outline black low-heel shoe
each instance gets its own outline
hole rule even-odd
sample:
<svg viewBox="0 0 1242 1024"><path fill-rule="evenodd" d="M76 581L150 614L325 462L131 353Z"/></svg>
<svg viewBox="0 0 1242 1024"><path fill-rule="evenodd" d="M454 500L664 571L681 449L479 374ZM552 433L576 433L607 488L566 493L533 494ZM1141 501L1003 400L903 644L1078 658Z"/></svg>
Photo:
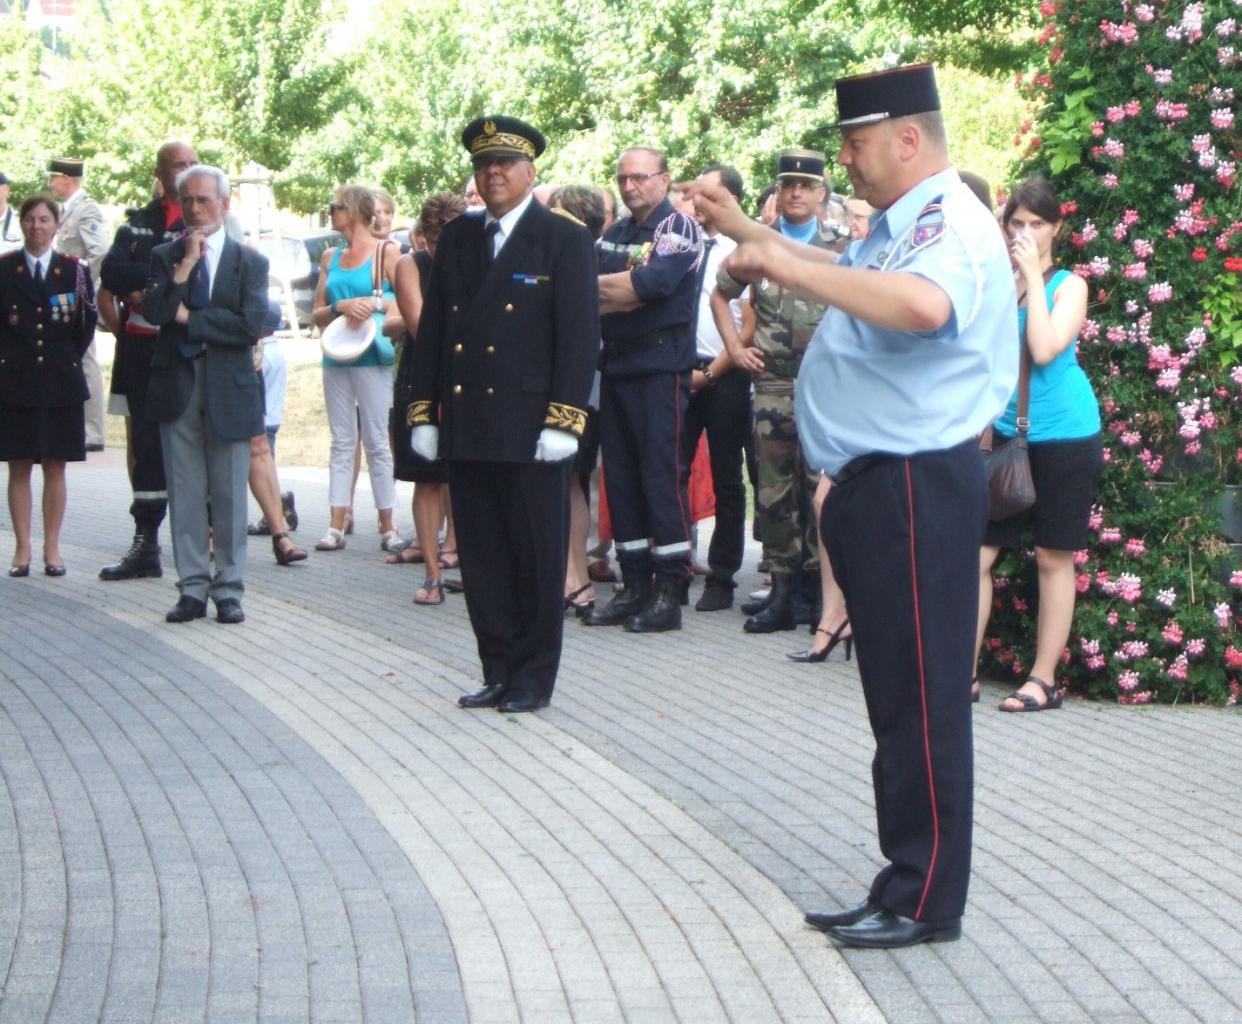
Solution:
<svg viewBox="0 0 1242 1024"><path fill-rule="evenodd" d="M59 578L65 576L67 571L64 564L54 565L46 562L44 571L46 576Z"/></svg>
<svg viewBox="0 0 1242 1024"><path fill-rule="evenodd" d="M23 578L29 576L29 563L22 565L11 565L7 575L11 578Z"/></svg>

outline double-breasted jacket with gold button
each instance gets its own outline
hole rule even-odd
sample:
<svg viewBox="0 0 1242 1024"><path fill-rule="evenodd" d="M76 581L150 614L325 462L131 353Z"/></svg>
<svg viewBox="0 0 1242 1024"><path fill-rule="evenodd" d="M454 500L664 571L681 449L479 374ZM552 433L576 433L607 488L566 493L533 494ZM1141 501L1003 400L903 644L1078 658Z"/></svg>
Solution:
<svg viewBox="0 0 1242 1024"><path fill-rule="evenodd" d="M555 216L534 200L519 219L490 267L484 260L484 217L476 215L461 216L445 227L438 246L412 355L410 399L405 412L406 426L431 424L440 426L440 454L448 459L531 463L540 431L547 426L581 435L586 426L586 406L599 351L598 289L592 239L586 230L567 218Z"/></svg>
<svg viewBox="0 0 1242 1024"><path fill-rule="evenodd" d="M43 283L36 282L29 269L23 249L0 255L0 403L33 408L58 408L87 400L89 393L81 367L81 357L93 339L96 321L94 293L89 267L74 257L53 252Z"/></svg>

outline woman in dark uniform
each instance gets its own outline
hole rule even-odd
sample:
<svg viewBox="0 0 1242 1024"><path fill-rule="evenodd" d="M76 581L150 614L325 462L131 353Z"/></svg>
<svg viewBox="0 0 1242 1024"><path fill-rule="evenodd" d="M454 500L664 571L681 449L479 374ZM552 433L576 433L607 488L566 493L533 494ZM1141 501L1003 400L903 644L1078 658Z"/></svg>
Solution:
<svg viewBox="0 0 1242 1024"><path fill-rule="evenodd" d="M38 195L25 200L19 211L24 247L0 257L0 459L9 463L8 503L16 541L9 577L27 577L31 558L32 497L31 478L34 463L41 463L43 479L44 570L47 576L60 577L66 573L58 546L66 501L65 462L85 460L84 402L89 395L80 360L95 334L96 312L91 275L85 263L51 250L60 219L60 207L50 196Z"/></svg>

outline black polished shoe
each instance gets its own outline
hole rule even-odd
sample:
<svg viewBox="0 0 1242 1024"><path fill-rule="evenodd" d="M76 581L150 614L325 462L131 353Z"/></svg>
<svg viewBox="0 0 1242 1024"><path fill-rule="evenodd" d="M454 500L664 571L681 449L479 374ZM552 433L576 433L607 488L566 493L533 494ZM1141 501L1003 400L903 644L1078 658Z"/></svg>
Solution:
<svg viewBox="0 0 1242 1024"><path fill-rule="evenodd" d="M817 929L825 932L834 927L853 925L862 920L873 915L883 909L880 905L869 898L856 906L847 910L831 913L808 912L803 916L806 923Z"/></svg>
<svg viewBox="0 0 1242 1024"><path fill-rule="evenodd" d="M884 908L852 925L835 927L828 930L829 936L847 946L866 948L899 948L927 942L955 941L961 937L961 919L957 918L946 922L934 923L920 922L904 917Z"/></svg>
<svg viewBox="0 0 1242 1024"><path fill-rule="evenodd" d="M730 608L733 603L733 591L736 584L708 577L703 592L695 605L695 610L701 612L712 612Z"/></svg>
<svg viewBox="0 0 1242 1024"><path fill-rule="evenodd" d="M233 598L224 598L216 601L216 621L223 624L239 624L245 622L245 617L240 600Z"/></svg>
<svg viewBox="0 0 1242 1024"><path fill-rule="evenodd" d="M11 578L24 578L29 576L30 569L29 562L21 565L11 565L7 575Z"/></svg>
<svg viewBox="0 0 1242 1024"><path fill-rule="evenodd" d="M796 629L796 623L793 608L793 579L790 573L772 573L772 585L767 606L760 612L747 619L744 625L744 630L749 633L766 633Z"/></svg>
<svg viewBox="0 0 1242 1024"><path fill-rule="evenodd" d="M67 571L64 563L58 564L45 563L45 567L44 572L46 576L55 578L64 577Z"/></svg>
<svg viewBox="0 0 1242 1024"><path fill-rule="evenodd" d="M625 631L635 633L661 632L681 629L682 623L681 602L682 582L675 580L663 579L656 583L652 598L646 606L628 618L624 625Z"/></svg>
<svg viewBox="0 0 1242 1024"><path fill-rule="evenodd" d="M522 697L506 698L497 705L497 710L502 713L524 713L533 712L549 706L551 698L545 697L526 696Z"/></svg>
<svg viewBox="0 0 1242 1024"><path fill-rule="evenodd" d="M651 594L651 583L645 580L640 582L626 584L625 589L615 594L606 605L599 605L581 617L582 623L589 626L603 626L620 625L642 610L649 602Z"/></svg>
<svg viewBox="0 0 1242 1024"><path fill-rule="evenodd" d="M498 684L490 684L473 693L462 695L457 702L460 707L471 709L478 708L488 708L495 707L503 701L506 688Z"/></svg>
<svg viewBox="0 0 1242 1024"><path fill-rule="evenodd" d="M175 606L166 614L166 621L172 623L184 623L206 616L206 602L194 598L187 595L182 595Z"/></svg>

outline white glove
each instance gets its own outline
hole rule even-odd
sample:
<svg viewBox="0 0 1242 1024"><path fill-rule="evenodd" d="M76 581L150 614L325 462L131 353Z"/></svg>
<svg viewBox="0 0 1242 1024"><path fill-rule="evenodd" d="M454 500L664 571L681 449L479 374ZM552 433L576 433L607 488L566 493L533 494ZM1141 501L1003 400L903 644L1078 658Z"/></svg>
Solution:
<svg viewBox="0 0 1242 1024"><path fill-rule="evenodd" d="M428 461L433 461L437 458L438 452L439 428L433 425L420 425L412 428L410 444L414 453Z"/></svg>
<svg viewBox="0 0 1242 1024"><path fill-rule="evenodd" d="M572 457L578 450L578 437L572 433L558 429L545 427L541 430L536 446L534 455L535 461L548 462L556 462Z"/></svg>

